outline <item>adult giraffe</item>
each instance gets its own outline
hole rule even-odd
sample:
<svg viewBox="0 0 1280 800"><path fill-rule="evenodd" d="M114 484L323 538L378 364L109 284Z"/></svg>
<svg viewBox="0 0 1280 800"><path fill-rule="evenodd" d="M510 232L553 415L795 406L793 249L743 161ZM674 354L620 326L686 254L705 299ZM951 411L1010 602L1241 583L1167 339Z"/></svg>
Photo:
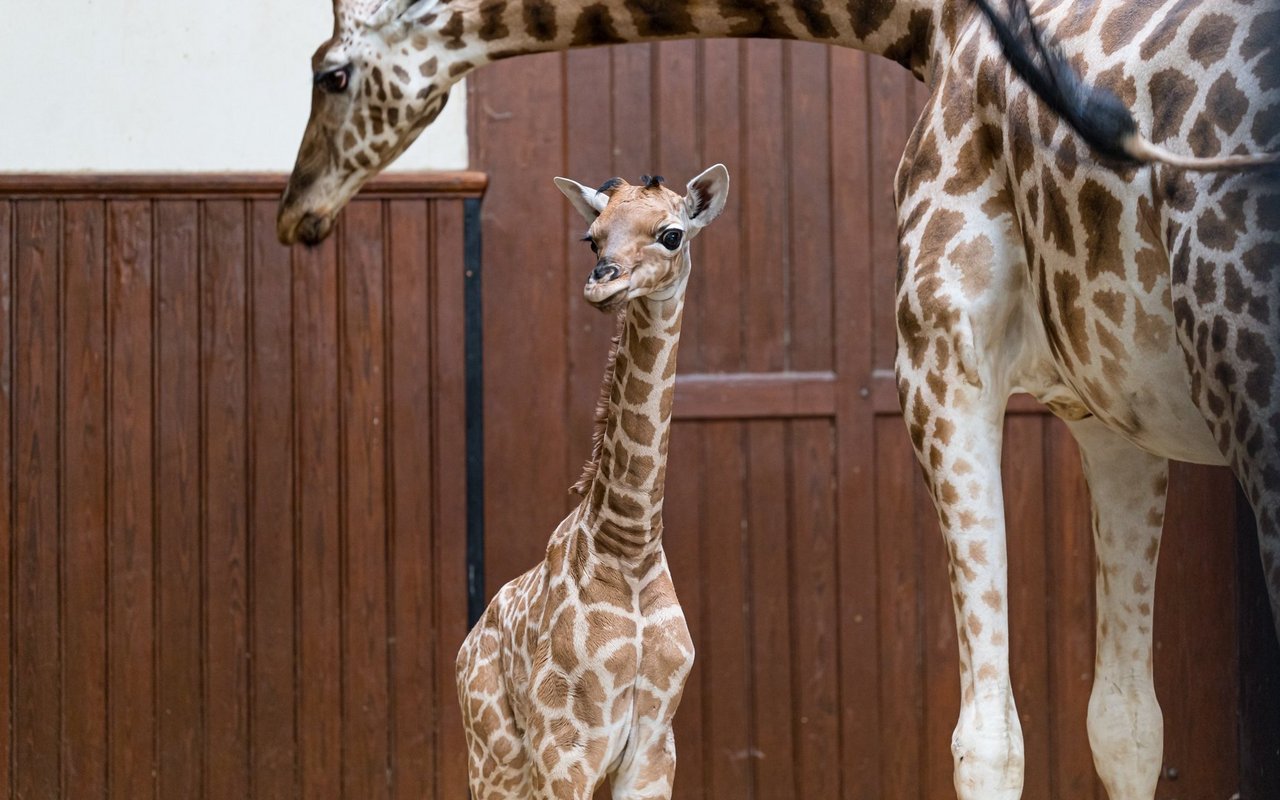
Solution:
<svg viewBox="0 0 1280 800"><path fill-rule="evenodd" d="M1018 798L1022 788L1023 744L1009 676L1005 527L999 467L1003 413L1009 394L1026 390L1066 419L1080 446L1093 500L1097 554L1097 654L1088 725L1095 763L1112 800L1151 800L1161 761L1162 722L1152 683L1151 610L1169 458L1231 465L1252 500L1274 609L1280 606L1280 241L1280 192L1256 173L1197 174L1184 166L1221 166L1220 156L1268 151L1280 145L1280 15L1271 4L1222 0L1043 1L1035 10L1035 23L1064 48L1064 58L1018 64L1065 117L1039 101L1011 74L996 38L975 7L962 0L565 0L352 0L335 5L336 33L315 55L313 111L278 218L282 241L320 241L344 203L437 116L454 81L488 61L534 52L630 41L726 36L806 39L856 48L897 59L930 85L930 96L899 167L896 186L900 238L897 369L902 407L948 544L961 665L962 707L952 743L957 794L964 800ZM1073 82L1064 64L1115 93L1141 124L1131 127ZM1063 119L1084 127L1113 162L1101 165ZM1180 160L1173 154L1209 157L1174 167L1134 162ZM1030 28L1015 26L1008 38L1036 43Z"/></svg>

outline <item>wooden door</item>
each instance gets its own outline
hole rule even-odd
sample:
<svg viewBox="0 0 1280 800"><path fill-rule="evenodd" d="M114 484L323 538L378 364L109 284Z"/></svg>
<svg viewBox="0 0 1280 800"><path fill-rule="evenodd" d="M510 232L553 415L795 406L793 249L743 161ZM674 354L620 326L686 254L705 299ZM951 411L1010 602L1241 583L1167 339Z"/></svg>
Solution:
<svg viewBox="0 0 1280 800"><path fill-rule="evenodd" d="M574 501L566 493L589 449L590 420L611 324L578 298L592 260L579 240L584 225L550 183L557 173L594 185L613 175L665 174L674 188L706 166L723 161L733 177L729 209L695 244L668 476L666 544L697 646L697 662L678 717L679 798L833 798L934 800L952 796L949 742L958 707L958 666L944 550L901 418L891 377L896 250L891 191L893 174L923 89L895 64L817 45L716 41L628 46L518 59L478 71L471 83L473 165L491 175L484 211L486 570L489 592L540 559L548 534ZM1027 744L1027 798L1104 799L1088 750L1084 721L1092 671L1092 559L1089 506L1074 445L1064 427L1028 398L1018 398L1006 423L1005 477L1011 559L1013 676ZM1174 472L1157 607L1157 685L1166 720L1167 778L1161 781L1160 798L1229 797L1238 787L1235 494L1226 471L1179 466Z"/></svg>

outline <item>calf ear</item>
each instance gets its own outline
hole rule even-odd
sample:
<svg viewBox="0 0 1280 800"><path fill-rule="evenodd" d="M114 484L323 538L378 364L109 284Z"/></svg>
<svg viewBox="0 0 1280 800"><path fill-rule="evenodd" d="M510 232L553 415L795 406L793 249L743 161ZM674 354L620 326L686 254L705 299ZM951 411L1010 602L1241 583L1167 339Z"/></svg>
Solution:
<svg viewBox="0 0 1280 800"><path fill-rule="evenodd" d="M608 196L591 188L582 185L570 179L560 177L556 177L553 182L569 200L575 209L585 218L588 223L592 223L605 208L609 200Z"/></svg>
<svg viewBox="0 0 1280 800"><path fill-rule="evenodd" d="M686 215L690 226L690 234L710 223L722 212L726 204L729 186L729 175L723 164L716 164L689 181L684 202Z"/></svg>

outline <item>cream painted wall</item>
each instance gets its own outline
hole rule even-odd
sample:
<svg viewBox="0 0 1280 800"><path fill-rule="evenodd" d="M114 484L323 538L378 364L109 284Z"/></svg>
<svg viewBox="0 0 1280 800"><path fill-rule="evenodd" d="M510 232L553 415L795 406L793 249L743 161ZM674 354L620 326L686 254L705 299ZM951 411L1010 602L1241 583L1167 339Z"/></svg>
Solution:
<svg viewBox="0 0 1280 800"><path fill-rule="evenodd" d="M310 55L332 32L331 4L326 0L221 0L196 3L167 0L76 0L54 3L12 0L3 4L0 45L6 70L0 77L0 171L143 171L148 172L289 171L310 110ZM465 85L457 85L442 116L394 166L399 169L459 169L467 167Z"/></svg>

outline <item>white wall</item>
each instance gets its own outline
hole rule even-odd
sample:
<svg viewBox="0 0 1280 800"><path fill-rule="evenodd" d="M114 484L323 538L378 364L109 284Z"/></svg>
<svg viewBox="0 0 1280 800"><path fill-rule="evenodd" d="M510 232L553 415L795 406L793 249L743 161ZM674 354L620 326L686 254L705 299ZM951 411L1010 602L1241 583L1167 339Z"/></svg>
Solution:
<svg viewBox="0 0 1280 800"><path fill-rule="evenodd" d="M4 0L0 10L0 171L143 171L147 172L290 171L308 115L310 100L310 55L333 31L330 0L216 0L209 2L162 0L72 0L68 3ZM459 169L467 167L465 85L455 86L445 112L394 166L399 169Z"/></svg>

